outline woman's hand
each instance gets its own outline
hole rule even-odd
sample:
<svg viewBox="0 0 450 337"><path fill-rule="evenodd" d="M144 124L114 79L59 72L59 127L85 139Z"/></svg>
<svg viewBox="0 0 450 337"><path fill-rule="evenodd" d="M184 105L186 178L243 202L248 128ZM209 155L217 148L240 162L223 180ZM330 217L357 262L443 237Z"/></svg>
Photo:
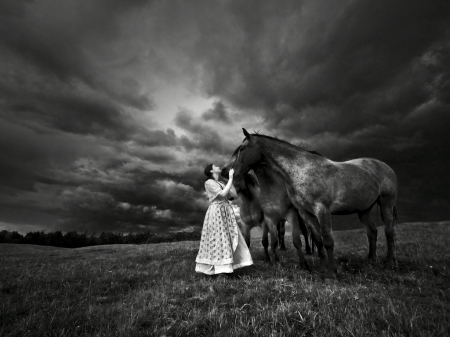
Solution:
<svg viewBox="0 0 450 337"><path fill-rule="evenodd" d="M230 190L233 184L233 179L234 171L235 170L231 169L229 171L229 178L227 184L223 190L219 193L222 197L226 197Z"/></svg>

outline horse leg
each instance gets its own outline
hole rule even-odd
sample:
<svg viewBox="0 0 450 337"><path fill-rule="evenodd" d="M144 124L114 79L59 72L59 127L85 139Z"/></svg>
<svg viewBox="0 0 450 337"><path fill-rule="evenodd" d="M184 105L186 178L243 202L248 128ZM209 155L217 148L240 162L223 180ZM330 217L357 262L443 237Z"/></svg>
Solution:
<svg viewBox="0 0 450 337"><path fill-rule="evenodd" d="M313 255L315 250L316 245L314 239L313 233L311 231L309 235L310 237L310 241L311 251L311 255Z"/></svg>
<svg viewBox="0 0 450 337"><path fill-rule="evenodd" d="M296 217L301 231L304 238L305 243L305 247L306 255L310 255L312 254L311 249L308 238L308 231L306 226L303 220L300 216L298 212L296 212Z"/></svg>
<svg viewBox="0 0 450 337"><path fill-rule="evenodd" d="M376 261L376 251L377 233L378 233L377 229L375 225L371 220L370 215L370 213L373 207L373 204L372 206L365 210L361 212L358 212L358 216L362 224L366 227L366 231L368 239L369 245L369 250L368 259L371 261Z"/></svg>
<svg viewBox="0 0 450 337"><path fill-rule="evenodd" d="M276 220L266 216L265 218L266 224L271 235L271 247L272 251L273 259L274 262L278 262L280 261L277 249L278 243L277 230L277 226L276 226L278 219L275 221Z"/></svg>
<svg viewBox="0 0 450 337"><path fill-rule="evenodd" d="M271 263L270 262L270 256L268 250L268 227L266 222L265 219L262 223L263 233L262 240L262 244L264 248L265 258L265 262Z"/></svg>
<svg viewBox="0 0 450 337"><path fill-rule="evenodd" d="M387 243L387 249L388 247L386 261L388 265L394 264L396 259L395 256L395 232L393 220L394 220L394 198L380 196L379 200L379 204L381 213L381 217L383 222L385 226L385 232Z"/></svg>
<svg viewBox="0 0 450 337"><path fill-rule="evenodd" d="M312 237L314 239L314 243L317 248L318 255L320 259L321 263L321 272L325 273L327 265L327 259L325 253L323 242L322 238L320 234L317 230L315 224L316 220L314 216L300 208L297 208L301 218L309 229Z"/></svg>
<svg viewBox="0 0 450 337"><path fill-rule="evenodd" d="M325 275L326 278L336 278L337 269L336 262L334 256L334 240L332 232L331 214L324 204L317 204L315 207L315 214L320 226L322 236L323 244L326 250L328 258L328 269Z"/></svg>
<svg viewBox="0 0 450 337"><path fill-rule="evenodd" d="M242 228L242 233L243 235L248 248L250 248L250 243L251 239L250 234L250 226L249 226L245 223L244 222L241 228Z"/></svg>
<svg viewBox="0 0 450 337"><path fill-rule="evenodd" d="M286 250L285 241L284 243L285 233L285 222L287 221L281 220L280 220L277 225L278 236L278 240L280 245L280 250Z"/></svg>
<svg viewBox="0 0 450 337"><path fill-rule="evenodd" d="M300 228L299 219L298 213L296 209L290 209L287 215L287 219L290 224L291 224L292 228L292 237L293 243L298 253L300 265L301 269L304 269L310 271L310 269L304 256L302 250L302 244L300 236ZM304 222L303 225L304 227Z"/></svg>

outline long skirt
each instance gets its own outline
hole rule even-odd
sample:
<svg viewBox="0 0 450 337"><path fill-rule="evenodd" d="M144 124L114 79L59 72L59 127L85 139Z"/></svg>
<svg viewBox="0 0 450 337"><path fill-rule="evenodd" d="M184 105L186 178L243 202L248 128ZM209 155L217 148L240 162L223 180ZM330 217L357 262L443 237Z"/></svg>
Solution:
<svg viewBox="0 0 450 337"><path fill-rule="evenodd" d="M238 227L232 207L227 201L214 201L209 207L205 217L202 232L199 251L196 260L196 267L194 271L211 275L223 273L232 273L234 269L254 264L243 236Z"/></svg>

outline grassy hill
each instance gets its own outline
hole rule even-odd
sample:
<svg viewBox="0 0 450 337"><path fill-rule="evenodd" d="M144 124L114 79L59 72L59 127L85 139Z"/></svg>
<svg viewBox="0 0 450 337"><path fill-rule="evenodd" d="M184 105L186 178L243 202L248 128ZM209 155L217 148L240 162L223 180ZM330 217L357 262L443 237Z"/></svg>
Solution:
<svg viewBox="0 0 450 337"><path fill-rule="evenodd" d="M0 244L0 336L7 336L284 336L367 336L449 336L450 329L450 223L414 223L397 225L397 253L398 265L394 268L386 268L381 261L385 254L385 237L380 227L378 247L380 262L370 266L366 261L368 243L363 229L335 232L336 254L339 265L338 281L332 284L324 283L318 273L318 257L307 257L314 273L299 270L296 254L289 237L281 266L265 264L259 237L252 240L251 250L255 265L238 270L233 277L209 277L194 273L198 242L192 241L143 245L121 245L99 246L71 249L24 245Z"/></svg>

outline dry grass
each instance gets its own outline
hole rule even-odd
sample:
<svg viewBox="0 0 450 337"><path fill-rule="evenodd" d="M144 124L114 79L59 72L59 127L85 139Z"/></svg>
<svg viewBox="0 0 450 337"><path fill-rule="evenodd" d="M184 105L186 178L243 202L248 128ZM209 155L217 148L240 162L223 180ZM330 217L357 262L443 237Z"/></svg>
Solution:
<svg viewBox="0 0 450 337"><path fill-rule="evenodd" d="M448 336L450 332L450 226L446 224L404 224L397 226L397 252L398 266L393 269L386 268L382 262L370 266L366 261L367 241L364 230L335 232L337 255L340 267L337 283L325 284L319 275L299 270L296 255L289 238L282 265L274 266L263 263L263 253L258 240L253 240L251 251L256 265L237 271L233 277L208 277L194 272L198 242L184 242L164 244L99 246L75 249L65 249L35 246L0 244L0 336L326 336ZM378 246L379 256L385 255L385 239L381 229ZM318 271L318 257L307 258L314 270Z"/></svg>

